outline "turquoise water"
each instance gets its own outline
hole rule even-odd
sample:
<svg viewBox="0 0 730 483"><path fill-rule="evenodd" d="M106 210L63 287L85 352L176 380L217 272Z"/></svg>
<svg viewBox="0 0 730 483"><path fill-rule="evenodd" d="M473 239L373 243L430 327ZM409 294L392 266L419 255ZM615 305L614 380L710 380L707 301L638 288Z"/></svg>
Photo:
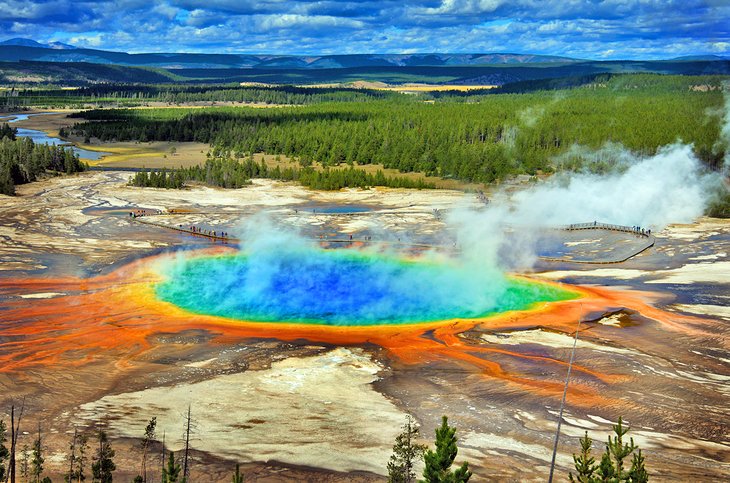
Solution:
<svg viewBox="0 0 730 483"><path fill-rule="evenodd" d="M536 303L574 298L575 294L553 286L506 278L500 275L476 273L449 261L409 261L393 257L342 250L306 250L297 252L189 258L178 261L166 269L167 280L155 287L158 298L192 312L249 321L306 323L339 326L353 326L414 323L459 318L476 318L504 311L526 309Z"/></svg>

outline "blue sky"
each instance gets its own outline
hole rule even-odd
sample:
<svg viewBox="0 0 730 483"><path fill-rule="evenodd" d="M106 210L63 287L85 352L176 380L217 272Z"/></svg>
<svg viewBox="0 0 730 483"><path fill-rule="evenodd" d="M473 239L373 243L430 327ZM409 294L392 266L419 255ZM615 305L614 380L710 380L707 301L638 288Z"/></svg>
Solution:
<svg viewBox="0 0 730 483"><path fill-rule="evenodd" d="M96 1L72 0L1 0L0 5L0 38L27 37L43 42L60 41L84 47L133 52L189 52L307 54L452 52L474 53L503 52L547 54L597 59L654 59L699 54L730 55L730 0L617 0L601 1L579 0L329 0L307 1L263 0L170 0L158 2L148 0Z"/></svg>

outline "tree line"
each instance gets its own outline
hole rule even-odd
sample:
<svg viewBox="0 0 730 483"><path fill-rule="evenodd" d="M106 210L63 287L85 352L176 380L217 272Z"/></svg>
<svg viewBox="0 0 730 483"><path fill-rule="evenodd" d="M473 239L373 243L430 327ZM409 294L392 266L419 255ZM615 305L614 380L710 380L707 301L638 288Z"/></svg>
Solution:
<svg viewBox="0 0 730 483"><path fill-rule="evenodd" d="M593 74L518 81L507 83L491 89L479 89L464 91L435 91L426 95L435 99L445 99L455 101L472 102L479 101L480 96L510 93L525 93L571 89L596 90L605 90L617 93L639 89L645 90L650 89L656 92L674 92L681 93L689 90L705 88L716 90L720 90L722 82L727 80L728 76L718 75L671 75L651 73L636 73L632 74L616 73L597 73Z"/></svg>
<svg viewBox="0 0 730 483"><path fill-rule="evenodd" d="M143 170L135 174L129 181L129 186L175 189L181 189L191 182L197 182L212 186L227 188L240 188L249 184L254 171L254 166L231 159L218 159L207 159L204 165L199 165L186 168L173 169Z"/></svg>
<svg viewBox="0 0 730 483"><path fill-rule="evenodd" d="M73 89L64 89L53 86L12 89L0 94L0 106L3 102L27 105L54 106L62 106L90 104L98 105L107 104L138 105L149 102L162 102L170 104L177 104L197 102L228 102L274 104L279 105L300 105L327 102L363 102L374 99L393 99L407 97L396 92L366 89L355 89L343 87L302 87L290 85L275 86L261 85L240 85L236 83L187 85L183 84L113 84L99 83Z"/></svg>
<svg viewBox="0 0 730 483"><path fill-rule="evenodd" d="M0 193L13 196L15 192L15 186L34 181L42 174L49 172L69 174L85 170L87 165L82 163L72 149L59 146L34 143L30 138L16 139L16 131L5 124L0 129Z"/></svg>
<svg viewBox="0 0 730 483"><path fill-rule="evenodd" d="M467 483L473 474L467 461L452 470L458 453L456 428L449 425L447 416L442 416L441 425L435 429L434 450L420 442L419 427L411 416L407 415L402 430L396 437L391 456L387 464L388 483ZM625 437L629 430L620 417L618 423L612 427L614 434L608 438L599 464L591 454L593 443L587 432L580 440L580 452L573 455L575 474L571 471L568 476L571 482L590 483L612 482L647 483L649 476L641 450L631 437L627 443ZM156 475L162 483L186 483L190 481L190 439L192 423L192 412L189 406L184 423L184 448L176 454L167 450L164 431L161 442L158 437L156 416L150 419L138 444L139 459L139 472L132 483L145 483L157 480ZM43 443L42 427L39 421L36 436L31 447L24 445L20 451L16 448L23 412L22 405L17 418L14 405L11 410L10 449L5 445L9 442L6 423L0 419L0 482L16 483L20 478L27 483L52 483L50 477L44 476L45 450ZM89 472L90 435L75 428L70 442L64 479L65 483L82 483L90 476L94 483L112 483L117 466L114 461L115 453L107 432L101 424L93 433L95 448ZM240 470L240 465L236 464L231 483L243 483L244 477ZM423 464L422 479L417 480L416 465L420 459ZM154 463L148 464L155 453L159 456L158 472L154 472Z"/></svg>
<svg viewBox="0 0 730 483"><path fill-rule="evenodd" d="M376 100L365 102L325 102L293 108L257 109L242 107L224 107L197 109L93 110L79 113L86 121L77 124L68 131L104 141L198 141L231 151L237 157L259 152L296 157L304 163L318 162L325 166L336 166L343 162L351 164L379 164L405 172L421 172L427 175L488 183L496 182L518 174L550 173L561 168L555 159L577 144L596 150L608 142L618 143L640 155L653 155L659 147L681 140L693 144L695 152L710 167L719 167L725 153L717 147L720 134L720 116L707 113L720 112L723 102L721 90L659 89L655 85L661 79L636 83L636 88L625 88L618 93L612 89L572 89L524 94L483 95L465 103Z"/></svg>
<svg viewBox="0 0 730 483"><path fill-rule="evenodd" d="M377 186L399 188L422 189L433 189L435 186L420 179L413 180L400 176L386 176L381 169L373 174L352 166L342 169L329 169L317 170L310 166L282 168L278 166L271 168L262 160L259 164L250 157L243 161L237 159L216 157L208 160L202 165L169 170L165 168L149 170L145 169L135 174L129 181L129 186L175 189L182 189L192 182L226 188L240 188L251 183L251 178L265 178L284 181L295 181L310 188L320 190L337 190L348 187L367 188Z"/></svg>

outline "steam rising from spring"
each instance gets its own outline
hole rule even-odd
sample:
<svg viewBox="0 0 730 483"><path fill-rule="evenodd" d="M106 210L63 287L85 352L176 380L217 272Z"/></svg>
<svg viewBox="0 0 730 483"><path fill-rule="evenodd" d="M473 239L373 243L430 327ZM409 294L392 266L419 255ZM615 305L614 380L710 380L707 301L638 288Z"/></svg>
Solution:
<svg viewBox="0 0 730 483"><path fill-rule="evenodd" d="M473 259L450 258L434 253L415 259L379 250L323 250L312 242L274 225L264 214L251 219L243 229L244 251L234 255L211 257L183 258L167 269L167 280L156 288L159 297L193 312L247 321L309 323L340 326L414 323L463 318L478 318L494 312L527 308L537 302L573 298L574 294L554 286L508 278L494 266L485 271L486 264L472 265Z"/></svg>
<svg viewBox="0 0 730 483"><path fill-rule="evenodd" d="M691 146L678 144L661 148L654 156L643 158L634 157L625 151L617 153L617 172L597 175L584 173L569 176L557 176L548 182L533 189L520 192L513 197L514 207L511 214L521 223L545 225L563 225L597 220L608 223L659 229L670 223L688 223L701 216L707 206L711 192L718 182L717 174L706 172L701 163L693 153Z"/></svg>
<svg viewBox="0 0 730 483"><path fill-rule="evenodd" d="M501 192L496 194L487 208L474 209L472 204L454 210L446 217L461 247L463 260L483 270L519 270L531 267L536 259L536 244L542 229L592 221L659 230L671 223L690 223L703 214L712 198L722 186L722 175L708 171L694 154L690 145L676 144L660 148L654 156L640 157L616 144L608 144L596 152L575 145L559 162L570 157L577 157L602 166L603 173L582 172L559 174L512 194Z"/></svg>

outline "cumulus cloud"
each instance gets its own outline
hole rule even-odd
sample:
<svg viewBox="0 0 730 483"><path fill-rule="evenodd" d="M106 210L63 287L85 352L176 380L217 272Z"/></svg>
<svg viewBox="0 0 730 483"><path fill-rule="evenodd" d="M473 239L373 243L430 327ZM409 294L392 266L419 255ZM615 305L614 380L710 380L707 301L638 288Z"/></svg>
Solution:
<svg viewBox="0 0 730 483"><path fill-rule="evenodd" d="M309 28L318 28L341 27L360 28L364 27L364 22L347 18L343 18L331 16L312 16L292 14L285 14L283 15L269 15L262 18L259 25L263 30L274 29L295 29L304 27Z"/></svg>
<svg viewBox="0 0 730 483"><path fill-rule="evenodd" d="M23 36L45 41L76 36L90 38L103 31L99 48L134 52L151 51L230 52L259 53L263 44L267 53L294 53L289 47L302 54L439 51L479 53L495 51L563 55L585 58L659 58L702 53L728 54L730 42L730 6L725 2L707 2L699 0L613 0L602 2L583 0L367 0L323 0L319 1L291 0L170 0L159 2L140 0L101 1L67 0L9 0L0 3L0 30L11 36Z"/></svg>

